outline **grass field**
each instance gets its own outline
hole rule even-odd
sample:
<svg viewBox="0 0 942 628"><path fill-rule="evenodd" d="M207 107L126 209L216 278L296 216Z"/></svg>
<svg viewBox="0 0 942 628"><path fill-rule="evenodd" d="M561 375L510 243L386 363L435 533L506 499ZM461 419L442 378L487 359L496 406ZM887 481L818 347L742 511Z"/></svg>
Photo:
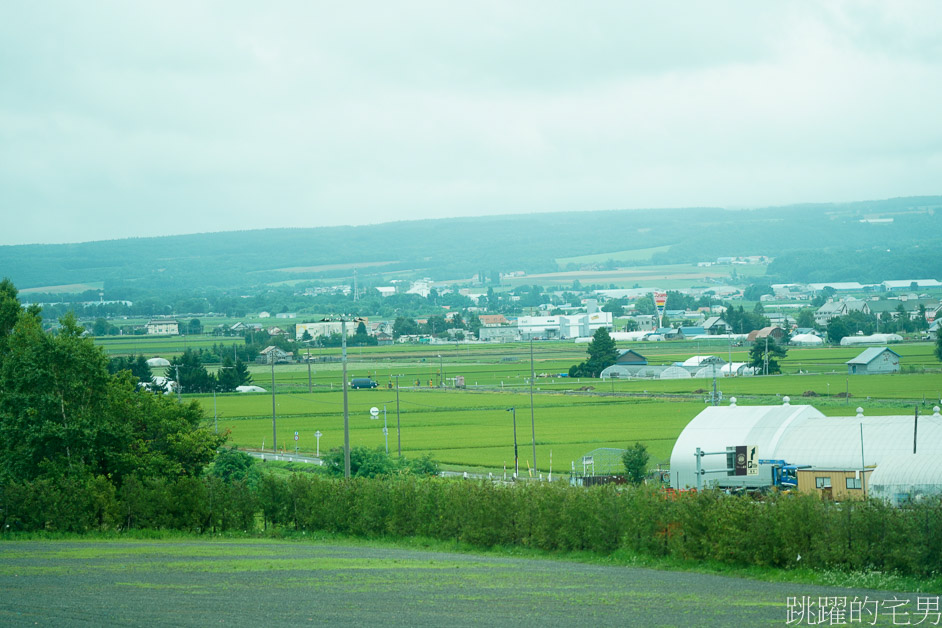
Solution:
<svg viewBox="0 0 942 628"><path fill-rule="evenodd" d="M784 626L788 598L895 599L912 623L918 623L917 595L801 583L787 573L768 569L757 575L767 582L707 573L675 572L638 568L638 558L620 553L606 557L581 555L551 560L543 554L526 550L461 553L455 544L413 542L411 547L398 547L389 542L336 539L312 535L292 541L265 539L218 539L14 541L0 543L0 623L5 626L48 625L294 625L525 626L598 624L661 626L700 625ZM892 625L889 612L864 616L867 625Z"/></svg>
<svg viewBox="0 0 942 628"><path fill-rule="evenodd" d="M558 258L555 260L558 265L565 266L568 264L588 264L605 262L609 260L620 261L643 261L650 260L653 255L657 253L667 252L672 245L665 245L665 246L637 249L564 258Z"/></svg>
<svg viewBox="0 0 942 628"><path fill-rule="evenodd" d="M765 275L766 265L749 265L699 267L694 264L671 264L628 268L613 270L586 270L536 274L506 278L504 282L511 286L526 285L557 286L570 285L577 280L583 284L593 284L612 285L623 288L639 286L661 289L683 289L714 284L727 284L730 280L730 273L734 267L740 277L757 277Z"/></svg>
<svg viewBox="0 0 942 628"><path fill-rule="evenodd" d="M387 408L390 451L397 452L395 376L400 382L399 415L403 453L410 457L428 452L445 465L499 471L513 464L513 433L511 407L516 408L518 450L521 469L533 464L530 418L530 343L502 344L402 345L348 349L348 378L371 377L381 386L374 390L353 390L348 394L352 445L383 446L382 422L369 420L369 407ZM602 380L558 377L585 357L586 345L569 342L534 342L534 420L536 436L536 469L547 474L551 469L558 474L595 448L624 448L639 440L648 444L653 463L668 461L673 444L683 427L706 406L712 378L669 380ZM919 371L895 375L847 376L845 362L863 351L860 347L792 348L782 363L784 375L717 379L725 401L736 395L742 405L779 403L786 394L796 403L812 404L831 416L853 415L857 405L874 414L909 414L916 403L927 411L942 398L942 378L930 342L894 345L906 369ZM274 376L279 448L294 448L294 431L299 433L298 446L303 453L315 452L314 431L322 431L320 451L342 446L342 367L339 349L318 349L311 356L328 361L311 363L307 364L275 365ZM209 416L218 415L219 429L230 429L232 442L240 447L272 449L272 401L270 393L216 395L195 395ZM623 344L646 356L652 365L668 365L695 355L715 355L738 362L747 360L747 347L732 347L723 340ZM173 348L182 349L182 337L105 339L107 351L116 352L133 348L125 342L145 341L150 349L145 355L173 355ZM253 382L271 392L272 367L252 364ZM187 338L187 347L241 339L206 336ZM456 376L464 377L467 390L452 389Z"/></svg>

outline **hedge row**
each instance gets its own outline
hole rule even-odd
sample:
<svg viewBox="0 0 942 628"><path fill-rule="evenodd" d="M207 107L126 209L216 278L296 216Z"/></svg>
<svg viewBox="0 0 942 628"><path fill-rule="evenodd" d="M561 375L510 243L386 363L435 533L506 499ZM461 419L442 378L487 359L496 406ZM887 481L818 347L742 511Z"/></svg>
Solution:
<svg viewBox="0 0 942 628"><path fill-rule="evenodd" d="M78 531L138 528L177 529L204 532L231 530L256 531L259 526L333 532L366 537L421 536L461 542L481 547L517 545L551 551L582 550L605 553L619 549L696 561L709 559L732 564L786 567L800 565L851 570L873 569L922 576L937 575L942 564L942 502L932 499L900 510L876 501L832 503L810 495L779 494L760 500L711 492L673 497L653 489L606 486L584 488L544 483L509 486L494 483L414 478L338 480L298 474L286 479L265 475L253 488L242 482L226 483L215 477L164 482L127 482L116 491L106 479L42 481L5 486L0 493L0 518L5 530L47 530Z"/></svg>

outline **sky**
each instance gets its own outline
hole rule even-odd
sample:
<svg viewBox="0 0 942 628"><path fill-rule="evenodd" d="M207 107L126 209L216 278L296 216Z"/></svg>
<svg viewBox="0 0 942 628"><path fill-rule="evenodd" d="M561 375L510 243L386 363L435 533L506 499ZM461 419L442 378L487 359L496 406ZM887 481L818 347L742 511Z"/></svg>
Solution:
<svg viewBox="0 0 942 628"><path fill-rule="evenodd" d="M51 0L0 3L0 245L68 242L261 228L368 224L415 219L543 212L705 206L737 208L942 194L942 2L905 0L804 2L645 1L343 2L329 1Z"/></svg>

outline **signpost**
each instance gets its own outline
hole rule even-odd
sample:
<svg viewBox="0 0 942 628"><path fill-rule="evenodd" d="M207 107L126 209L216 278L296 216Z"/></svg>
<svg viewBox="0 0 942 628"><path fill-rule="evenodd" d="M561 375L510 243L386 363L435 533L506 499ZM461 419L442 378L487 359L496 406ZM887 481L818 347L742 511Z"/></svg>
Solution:
<svg viewBox="0 0 942 628"><path fill-rule="evenodd" d="M296 444L295 447L296 454L297 456L298 450L299 432L295 431L294 434L294 439Z"/></svg>
<svg viewBox="0 0 942 628"><path fill-rule="evenodd" d="M315 432L316 444L316 457L320 458L319 457L319 441L322 434L319 430Z"/></svg>

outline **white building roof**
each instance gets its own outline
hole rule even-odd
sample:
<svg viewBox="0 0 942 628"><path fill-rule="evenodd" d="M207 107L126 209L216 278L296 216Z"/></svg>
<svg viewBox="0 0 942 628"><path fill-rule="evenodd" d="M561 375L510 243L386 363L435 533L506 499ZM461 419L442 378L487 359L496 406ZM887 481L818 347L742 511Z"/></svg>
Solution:
<svg viewBox="0 0 942 628"><path fill-rule="evenodd" d="M826 417L815 408L804 405L781 405L777 406L709 406L689 423L676 442L671 457L671 483L676 488L696 486L696 447L708 452L723 451L728 447L740 445L757 446L758 459L784 460L792 464L835 469L857 469L881 464L884 460L913 452L913 416L884 416ZM920 417L918 428L918 447L927 454L942 460L942 416ZM726 469L726 458L720 455L702 457L703 469ZM728 477L724 474L704 474L704 486Z"/></svg>

